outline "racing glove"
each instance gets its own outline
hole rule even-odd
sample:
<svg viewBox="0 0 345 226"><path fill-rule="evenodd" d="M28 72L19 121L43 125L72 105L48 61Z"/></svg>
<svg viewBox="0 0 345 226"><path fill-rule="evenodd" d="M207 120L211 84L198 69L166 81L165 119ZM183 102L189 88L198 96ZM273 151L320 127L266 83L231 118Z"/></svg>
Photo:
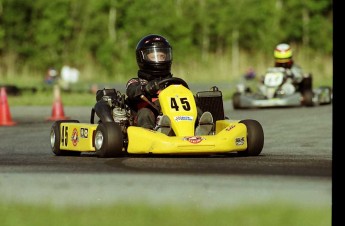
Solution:
<svg viewBox="0 0 345 226"><path fill-rule="evenodd" d="M149 81L144 88L145 92L151 95L152 95L156 94L159 89L159 86L157 81L155 80L151 80L153 81Z"/></svg>
<svg viewBox="0 0 345 226"><path fill-rule="evenodd" d="M294 75L290 69L286 69L286 73L287 77L294 78Z"/></svg>

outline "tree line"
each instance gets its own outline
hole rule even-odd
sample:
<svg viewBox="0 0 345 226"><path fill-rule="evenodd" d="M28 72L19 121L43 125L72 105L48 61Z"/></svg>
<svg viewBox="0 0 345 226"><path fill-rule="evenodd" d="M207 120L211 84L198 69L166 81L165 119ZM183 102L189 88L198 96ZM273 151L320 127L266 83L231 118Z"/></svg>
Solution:
<svg viewBox="0 0 345 226"><path fill-rule="evenodd" d="M192 59L201 61L211 54L225 54L243 51L254 54L272 54L272 49L279 42L287 42L308 49L314 50L321 54L331 55L333 51L332 37L333 33L333 5L331 0L198 0L144 0L39 0L32 1L22 0L0 0L0 77L5 76L12 71L41 71L52 65L59 67L67 63L77 65L80 69L90 64L100 68L109 75L135 66L134 49L140 38L148 34L155 33L164 35L172 43L174 50L183 61Z"/></svg>

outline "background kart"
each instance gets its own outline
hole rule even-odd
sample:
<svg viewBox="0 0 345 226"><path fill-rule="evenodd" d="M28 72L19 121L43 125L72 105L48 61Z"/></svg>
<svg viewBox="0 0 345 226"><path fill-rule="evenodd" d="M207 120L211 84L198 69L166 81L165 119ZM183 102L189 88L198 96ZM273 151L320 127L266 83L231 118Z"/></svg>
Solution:
<svg viewBox="0 0 345 226"><path fill-rule="evenodd" d="M317 105L321 105L330 104L332 101L332 89L326 86L322 86L315 89L312 88L312 76L308 74L302 79L301 83L297 84L290 78L287 70L281 67L273 67L268 69L263 78L258 90L254 92L243 84L238 84L236 92L232 96L233 109L250 108L279 107L286 107L305 106L309 107Z"/></svg>
<svg viewBox="0 0 345 226"><path fill-rule="evenodd" d="M262 127L258 121L251 119L240 120L228 119L224 114L222 94L217 87L212 87L212 90L199 92L193 95L185 81L178 78L169 78L158 83L161 89L158 98L160 115L166 115L170 118L172 131L170 134L166 135L160 132L136 126L134 118L136 114L131 109L125 95L113 89L107 89L99 90L96 95L97 102L91 112L90 123L81 123L77 120L62 120L54 122L51 128L50 139L52 151L56 155L78 155L83 152L95 152L98 157L110 157L140 154L202 154L206 155L215 154L223 154L237 151L240 155L251 156L256 156L261 153L264 143L264 135ZM195 128L197 116L197 102L202 111L210 111L214 120L214 125L211 133L207 135L195 136ZM111 108L112 113L110 120L104 108ZM154 106L146 97L142 96L143 100ZM100 119L95 123L96 116Z"/></svg>

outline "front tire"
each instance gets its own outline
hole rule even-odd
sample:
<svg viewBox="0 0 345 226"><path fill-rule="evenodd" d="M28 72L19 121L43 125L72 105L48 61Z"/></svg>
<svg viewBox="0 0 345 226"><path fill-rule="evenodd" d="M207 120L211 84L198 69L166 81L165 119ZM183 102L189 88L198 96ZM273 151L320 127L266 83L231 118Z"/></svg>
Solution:
<svg viewBox="0 0 345 226"><path fill-rule="evenodd" d="M114 157L118 156L123 155L123 134L121 128L117 123L113 122L103 122L98 125L98 126L93 137L93 140L97 156L102 158L107 157Z"/></svg>
<svg viewBox="0 0 345 226"><path fill-rule="evenodd" d="M263 148L264 144L264 134L263 129L261 125L258 121L250 119L246 119L248 120L243 120L239 122L242 123L246 125L247 129L247 150L238 152L239 155L244 156L258 156L261 152Z"/></svg>
<svg viewBox="0 0 345 226"><path fill-rule="evenodd" d="M232 100L233 108L236 109L240 109L240 99L241 93L237 92L233 94Z"/></svg>
<svg viewBox="0 0 345 226"><path fill-rule="evenodd" d="M80 155L80 152L76 151L71 151L61 150L60 147L61 136L60 127L61 123L79 123L79 121L77 120L58 120L54 122L51 128L50 137L50 142L52 150L53 153L57 156L75 156Z"/></svg>

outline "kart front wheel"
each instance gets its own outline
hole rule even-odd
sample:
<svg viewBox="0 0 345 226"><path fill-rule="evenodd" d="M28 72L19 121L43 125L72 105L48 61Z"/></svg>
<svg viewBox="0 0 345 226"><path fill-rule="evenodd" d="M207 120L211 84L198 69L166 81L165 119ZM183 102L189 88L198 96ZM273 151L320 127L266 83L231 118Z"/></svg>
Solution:
<svg viewBox="0 0 345 226"><path fill-rule="evenodd" d="M50 137L50 142L52 150L53 153L57 156L73 156L80 155L80 152L76 151L71 151L61 150L60 148L61 140L61 136L60 127L61 123L79 123L79 121L77 120L58 120L54 122L51 128Z"/></svg>
<svg viewBox="0 0 345 226"><path fill-rule="evenodd" d="M264 144L264 134L263 129L261 125L258 121L250 119L246 119L248 120L243 120L239 122L242 123L246 125L247 129L247 150L238 152L239 155L244 156L258 156L261 152L263 148Z"/></svg>
<svg viewBox="0 0 345 226"><path fill-rule="evenodd" d="M240 109L240 103L241 93L237 92L233 94L232 100L233 108L236 109Z"/></svg>
<svg viewBox="0 0 345 226"><path fill-rule="evenodd" d="M94 134L93 139L94 144L97 156L102 158L107 157L114 157L119 156L123 154L122 150L123 148L123 136L121 128L117 123L113 122L103 122L98 125L98 126Z"/></svg>

